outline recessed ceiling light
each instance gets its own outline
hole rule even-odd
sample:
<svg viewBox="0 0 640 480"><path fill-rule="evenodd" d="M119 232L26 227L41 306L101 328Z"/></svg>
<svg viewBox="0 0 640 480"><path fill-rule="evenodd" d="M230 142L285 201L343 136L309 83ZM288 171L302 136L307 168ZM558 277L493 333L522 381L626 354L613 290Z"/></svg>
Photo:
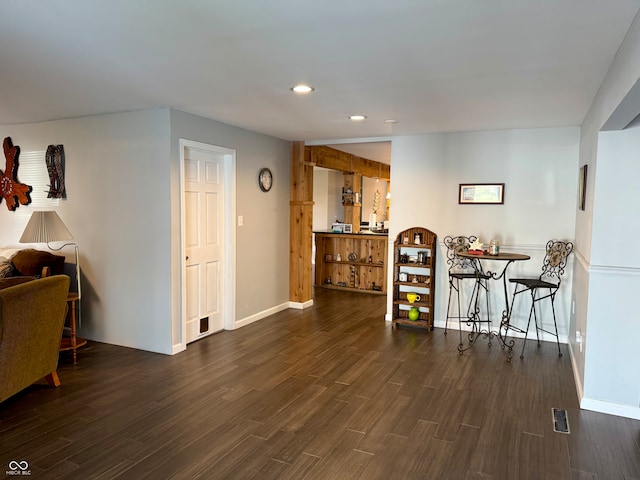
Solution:
<svg viewBox="0 0 640 480"><path fill-rule="evenodd" d="M367 117L367 116L360 114L355 114L357 115L352 115L348 117L350 120L357 121L361 121L366 119Z"/></svg>
<svg viewBox="0 0 640 480"><path fill-rule="evenodd" d="M394 119L388 119L384 120L384 123L391 124L399 123L398 122L398 121Z"/></svg>
<svg viewBox="0 0 640 480"><path fill-rule="evenodd" d="M295 93L301 94L305 94L313 92L315 88L305 84L300 84L291 88L291 90Z"/></svg>

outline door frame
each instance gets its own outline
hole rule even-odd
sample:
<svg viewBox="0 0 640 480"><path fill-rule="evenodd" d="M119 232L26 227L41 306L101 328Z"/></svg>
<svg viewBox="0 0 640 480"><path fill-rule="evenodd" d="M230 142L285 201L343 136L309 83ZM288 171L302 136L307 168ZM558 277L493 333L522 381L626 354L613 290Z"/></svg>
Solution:
<svg viewBox="0 0 640 480"><path fill-rule="evenodd" d="M185 152L187 148L197 149L224 155L224 173L223 177L224 187L224 209L223 213L224 231L224 251L222 256L224 273L222 283L223 288L224 322L224 330L235 330L236 290L235 286L236 270L236 232L234 220L236 216L236 150L228 148L180 138L179 143L180 163L179 167L180 201L180 304L181 319L180 339L174 346L174 354L187 348L186 339L186 243L184 221L186 217L185 208L185 195L184 174Z"/></svg>

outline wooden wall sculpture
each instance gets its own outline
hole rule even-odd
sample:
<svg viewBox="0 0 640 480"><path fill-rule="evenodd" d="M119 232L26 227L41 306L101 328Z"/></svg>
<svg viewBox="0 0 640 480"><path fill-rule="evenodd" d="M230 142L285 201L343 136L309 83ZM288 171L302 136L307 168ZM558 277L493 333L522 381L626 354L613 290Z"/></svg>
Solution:
<svg viewBox="0 0 640 480"><path fill-rule="evenodd" d="M17 172L19 163L18 158L20 149L19 146L13 146L12 142L10 137L5 137L3 144L3 148L6 161L6 167L4 172L0 169L0 197L4 198L8 209L11 211L15 211L19 204L26 205L31 202L30 194L32 187L28 185L17 182Z"/></svg>
<svg viewBox="0 0 640 480"><path fill-rule="evenodd" d="M46 154L46 164L50 181L49 190L47 198L66 198L66 192L64 180L64 166L65 162L63 145L49 145Z"/></svg>

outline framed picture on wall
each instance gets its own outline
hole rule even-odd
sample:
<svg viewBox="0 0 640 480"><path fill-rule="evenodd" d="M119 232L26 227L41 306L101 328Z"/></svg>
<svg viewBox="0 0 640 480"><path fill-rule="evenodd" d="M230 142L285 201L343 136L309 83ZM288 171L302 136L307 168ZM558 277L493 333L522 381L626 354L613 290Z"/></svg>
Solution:
<svg viewBox="0 0 640 480"><path fill-rule="evenodd" d="M588 167L585 163L580 169L579 174L578 199L578 206L580 210L585 210L586 200L587 173Z"/></svg>
<svg viewBox="0 0 640 480"><path fill-rule="evenodd" d="M480 183L478 184L459 184L459 193L458 204L504 204L504 183Z"/></svg>

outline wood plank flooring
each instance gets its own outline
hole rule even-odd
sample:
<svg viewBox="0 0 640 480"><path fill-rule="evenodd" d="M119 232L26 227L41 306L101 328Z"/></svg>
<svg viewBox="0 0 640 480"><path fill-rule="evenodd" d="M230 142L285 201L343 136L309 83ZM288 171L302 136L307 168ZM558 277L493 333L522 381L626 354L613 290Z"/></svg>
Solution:
<svg viewBox="0 0 640 480"><path fill-rule="evenodd" d="M62 356L59 371L62 387L34 386L0 404L0 474L13 461L27 461L33 479L402 479L496 480L501 479L640 479L640 421L579 410L568 351L559 359L554 344L528 345L524 359L507 363L499 347L482 340L462 356L457 353L458 332L397 330L383 320L386 298L317 288L314 307L303 311L287 310L236 331L220 333L190 345L186 352L171 357L94 342L79 351L77 366ZM567 409L571 434L553 433L552 412L552 408Z"/></svg>

